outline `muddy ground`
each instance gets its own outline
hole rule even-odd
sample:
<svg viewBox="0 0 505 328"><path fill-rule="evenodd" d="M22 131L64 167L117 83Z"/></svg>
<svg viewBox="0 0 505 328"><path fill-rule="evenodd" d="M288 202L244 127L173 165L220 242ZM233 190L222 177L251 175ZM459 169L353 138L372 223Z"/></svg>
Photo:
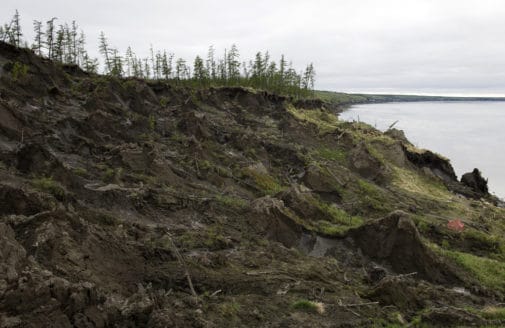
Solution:
<svg viewBox="0 0 505 328"><path fill-rule="evenodd" d="M414 148L400 131L382 133L363 123L343 123L322 101L303 102L259 91L236 88L189 89L158 82L89 75L74 67L62 66L0 42L0 327L314 327L499 326L505 324L505 249L502 237L505 230L505 212L481 184L459 183L448 160L438 154ZM465 223L464 232L447 229L447 222L457 217ZM26 64L26 75L13 70Z"/></svg>

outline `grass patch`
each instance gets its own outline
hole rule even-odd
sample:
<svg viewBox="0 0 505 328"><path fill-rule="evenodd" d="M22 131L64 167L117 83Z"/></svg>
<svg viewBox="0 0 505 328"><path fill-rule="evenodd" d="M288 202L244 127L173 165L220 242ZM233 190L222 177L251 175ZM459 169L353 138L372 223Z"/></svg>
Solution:
<svg viewBox="0 0 505 328"><path fill-rule="evenodd" d="M485 286L491 289L496 289L502 292L505 292L505 263L500 261L461 252L443 249L431 244L431 247L441 254L451 259L468 271Z"/></svg>
<svg viewBox="0 0 505 328"><path fill-rule="evenodd" d="M367 143L366 141L365 146L369 154L379 162L383 165L385 165L386 161L385 157L384 156L375 146L368 142Z"/></svg>
<svg viewBox="0 0 505 328"><path fill-rule="evenodd" d="M341 235L351 228L359 226L363 224L363 218L357 216L353 216L349 214L344 210L335 205L324 202L315 197L307 197L307 201L313 206L318 208L322 212L324 213L325 220L319 220L313 225L309 224L310 228L330 236L337 236Z"/></svg>
<svg viewBox="0 0 505 328"><path fill-rule="evenodd" d="M505 320L505 307L487 306L477 313L479 314L486 319L491 320Z"/></svg>
<svg viewBox="0 0 505 328"><path fill-rule="evenodd" d="M84 168L78 167L73 169L73 173L77 175L82 177L86 177L88 174L87 170Z"/></svg>
<svg viewBox="0 0 505 328"><path fill-rule="evenodd" d="M314 110L298 109L291 105L287 106L287 111L293 115L296 119L316 125L321 133L325 133L334 131L341 123L338 119L336 115L327 111L319 109Z"/></svg>
<svg viewBox="0 0 505 328"><path fill-rule="evenodd" d="M166 107L168 105L169 101L169 99L163 96L162 96L159 101L161 107Z"/></svg>
<svg viewBox="0 0 505 328"><path fill-rule="evenodd" d="M111 183L109 182L119 181L121 178L123 171L123 169L121 168L112 169L107 167L104 171L102 177L102 181Z"/></svg>
<svg viewBox="0 0 505 328"><path fill-rule="evenodd" d="M63 199L66 193L65 190L58 182L54 181L52 177L41 177L33 180L32 181L32 185L37 189L41 191L50 193L58 199Z"/></svg>
<svg viewBox="0 0 505 328"><path fill-rule="evenodd" d="M239 304L236 302L226 302L219 304L219 311L223 316L228 317L233 317L237 315L237 314L240 310L240 304Z"/></svg>
<svg viewBox="0 0 505 328"><path fill-rule="evenodd" d="M318 302L314 302L309 300L303 299L293 302L291 306L291 307L296 310L321 314L324 313L324 304Z"/></svg>
<svg viewBox="0 0 505 328"><path fill-rule="evenodd" d="M349 226L336 224L326 221L322 220L316 223L316 230L319 232L328 236L341 236L345 234L349 229L353 228L353 226Z"/></svg>
<svg viewBox="0 0 505 328"><path fill-rule="evenodd" d="M358 194L360 195L359 199L362 206L362 208L367 208L376 212L383 214L388 213L392 210L391 203L385 196L383 191L371 183L365 180L361 179L357 181L358 187Z"/></svg>
<svg viewBox="0 0 505 328"><path fill-rule="evenodd" d="M178 238L178 242L183 249L188 250L194 249L205 248L213 251L225 249L230 246L230 241L221 233L220 228L214 226L204 230L189 230L183 234Z"/></svg>
<svg viewBox="0 0 505 328"><path fill-rule="evenodd" d="M445 201L447 202L452 200L452 195L442 183L442 182L422 176L412 171L402 168L396 167L392 167L394 172L393 185L408 192L423 196L426 198L438 201Z"/></svg>
<svg viewBox="0 0 505 328"><path fill-rule="evenodd" d="M246 168L242 170L243 175L250 177L258 187L260 189L267 195L272 195L276 194L284 189L275 178L270 175L266 173L260 172L250 168Z"/></svg>
<svg viewBox="0 0 505 328"><path fill-rule="evenodd" d="M316 154L320 157L326 160L333 161L341 162L341 163L346 161L347 156L344 150L340 149L334 149L323 147L316 150Z"/></svg>
<svg viewBox="0 0 505 328"><path fill-rule="evenodd" d="M22 79L28 74L28 71L29 67L25 64L19 62L15 62L13 66L11 71L12 79L15 81Z"/></svg>
<svg viewBox="0 0 505 328"><path fill-rule="evenodd" d="M149 114L148 121L149 129L151 132L155 132L154 131L156 127L156 119L154 115L152 113L150 116Z"/></svg>
<svg viewBox="0 0 505 328"><path fill-rule="evenodd" d="M349 215L348 213L341 209L333 205L321 202L319 202L318 207L325 212L329 214L332 218L332 223L344 225L351 227L355 227L360 225L363 223L363 219L361 217L353 216Z"/></svg>
<svg viewBox="0 0 505 328"><path fill-rule="evenodd" d="M249 203L247 200L240 198L231 196L223 195L217 195L215 199L217 202L227 207L229 207L235 209L243 209L248 207Z"/></svg>

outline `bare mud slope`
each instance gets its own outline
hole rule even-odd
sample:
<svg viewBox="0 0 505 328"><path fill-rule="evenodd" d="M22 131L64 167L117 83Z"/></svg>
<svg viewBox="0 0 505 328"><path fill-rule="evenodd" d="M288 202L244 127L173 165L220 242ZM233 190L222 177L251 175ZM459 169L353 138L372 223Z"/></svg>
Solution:
<svg viewBox="0 0 505 328"><path fill-rule="evenodd" d="M380 132L362 123L343 123L320 101L296 101L259 91L238 88L190 89L154 82L89 75L74 67L62 66L0 42L0 327L312 327L503 326L505 320L505 242L505 213L483 189L477 176L467 175L466 186L458 182L448 159L410 145L400 131ZM448 229L447 222L458 217L466 224L462 232Z"/></svg>

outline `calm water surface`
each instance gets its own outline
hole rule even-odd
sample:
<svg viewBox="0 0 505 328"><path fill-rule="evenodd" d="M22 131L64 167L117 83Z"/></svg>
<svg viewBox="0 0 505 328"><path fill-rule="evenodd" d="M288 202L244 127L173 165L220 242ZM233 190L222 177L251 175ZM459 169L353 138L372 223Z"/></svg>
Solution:
<svg viewBox="0 0 505 328"><path fill-rule="evenodd" d="M403 130L410 141L418 147L432 150L449 158L458 176L477 168L481 170L484 177L488 178L490 191L504 200L505 196L505 102L426 102L370 104L354 106L339 116L345 120L359 120L370 124L383 131L387 129L394 121L399 121L394 127Z"/></svg>

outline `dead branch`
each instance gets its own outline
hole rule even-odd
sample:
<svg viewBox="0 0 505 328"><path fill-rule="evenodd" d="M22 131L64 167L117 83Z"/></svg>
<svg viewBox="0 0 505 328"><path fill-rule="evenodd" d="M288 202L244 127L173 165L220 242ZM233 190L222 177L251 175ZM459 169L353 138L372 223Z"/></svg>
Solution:
<svg viewBox="0 0 505 328"><path fill-rule="evenodd" d="M198 295L195 290L189 272L188 268L181 253L180 253L173 240L170 234L166 233L169 239L174 252L177 258L179 263L183 269L190 289L192 295L197 299L198 299Z"/></svg>
<svg viewBox="0 0 505 328"><path fill-rule="evenodd" d="M388 130L392 129L399 121L397 120L391 124L388 128Z"/></svg>
<svg viewBox="0 0 505 328"><path fill-rule="evenodd" d="M344 307L358 307L363 306L376 305L380 303L378 302L365 302L367 303L363 303L347 304L339 304L339 306Z"/></svg>

